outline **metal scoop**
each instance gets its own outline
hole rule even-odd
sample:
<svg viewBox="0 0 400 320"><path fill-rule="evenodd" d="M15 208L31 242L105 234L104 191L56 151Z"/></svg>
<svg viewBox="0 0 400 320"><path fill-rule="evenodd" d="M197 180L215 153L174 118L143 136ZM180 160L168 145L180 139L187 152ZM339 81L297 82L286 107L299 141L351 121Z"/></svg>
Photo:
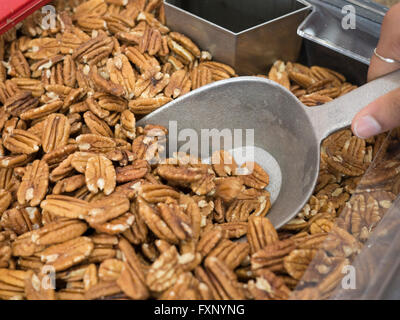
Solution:
<svg viewBox="0 0 400 320"><path fill-rule="evenodd" d="M269 80L257 77L240 77L216 82L198 89L166 105L139 121L137 125L158 124L168 127L170 121L176 121L178 132L187 128L194 129L200 137L201 129L216 129L220 131L226 129L254 129L255 160L270 174L270 181L273 204L268 217L277 229L298 214L312 194L317 180L319 169L321 141L333 132L350 125L355 114L372 101L390 91L400 87L400 70L367 84L325 105L311 108L305 106L287 89ZM179 141L178 136L170 133L169 143L179 148L187 141Z"/></svg>

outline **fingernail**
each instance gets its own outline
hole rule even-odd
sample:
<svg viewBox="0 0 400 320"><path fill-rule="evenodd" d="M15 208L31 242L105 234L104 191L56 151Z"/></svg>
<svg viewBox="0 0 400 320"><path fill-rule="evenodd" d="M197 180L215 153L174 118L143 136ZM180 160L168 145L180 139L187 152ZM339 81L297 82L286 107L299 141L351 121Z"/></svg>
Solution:
<svg viewBox="0 0 400 320"><path fill-rule="evenodd" d="M357 120L354 126L354 133L359 137L364 139L378 134L382 131L382 127L380 125L376 120L376 119L369 115L367 115Z"/></svg>

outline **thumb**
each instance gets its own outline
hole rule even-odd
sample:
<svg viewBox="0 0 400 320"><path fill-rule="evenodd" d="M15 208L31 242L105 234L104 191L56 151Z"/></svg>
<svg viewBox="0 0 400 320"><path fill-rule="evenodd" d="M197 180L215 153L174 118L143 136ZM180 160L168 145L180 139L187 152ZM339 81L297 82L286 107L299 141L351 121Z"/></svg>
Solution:
<svg viewBox="0 0 400 320"><path fill-rule="evenodd" d="M353 133L359 137L365 139L378 134L395 128L400 126L400 88L399 88L379 98L367 106L354 117L352 124Z"/></svg>

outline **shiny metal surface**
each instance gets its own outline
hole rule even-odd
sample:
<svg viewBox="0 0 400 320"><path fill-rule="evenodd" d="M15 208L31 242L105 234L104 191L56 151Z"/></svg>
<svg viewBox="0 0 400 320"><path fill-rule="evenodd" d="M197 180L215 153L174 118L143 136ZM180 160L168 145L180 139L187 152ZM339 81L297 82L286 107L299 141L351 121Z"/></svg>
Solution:
<svg viewBox="0 0 400 320"><path fill-rule="evenodd" d="M233 66L239 75L265 73L268 66L272 64L276 59L288 60L296 60L301 48L301 38L297 36L296 30L312 7L304 0L211 0L165 0L165 9L167 24L174 30L185 34L195 41L202 49L210 51L215 59Z"/></svg>
<svg viewBox="0 0 400 320"><path fill-rule="evenodd" d="M310 0L309 2L314 5L313 11L298 28L298 34L302 37L308 40L335 51L342 55L352 58L365 64L369 64L370 58L378 42L380 31L380 26L387 8L364 0ZM353 5L356 10L356 29L351 29L345 30L342 26L342 20L344 16L341 9L346 5Z"/></svg>
<svg viewBox="0 0 400 320"><path fill-rule="evenodd" d="M137 125L154 124L160 124L169 127L169 121L177 121L178 131L187 128L194 129L199 136L202 129L216 129L220 131L224 129L254 129L254 146L268 152L279 164L282 176L279 194L268 215L274 226L278 228L285 224L299 212L311 195L317 179L320 159L320 142L329 134L350 124L352 118L360 109L381 95L400 86L400 70L398 72L369 83L355 90L344 96L321 107L307 108L292 94L285 88L269 80L257 77L241 77L219 81L198 89L176 100L171 102L139 121ZM179 141L176 136L171 138L176 140L170 142L180 148L186 141Z"/></svg>

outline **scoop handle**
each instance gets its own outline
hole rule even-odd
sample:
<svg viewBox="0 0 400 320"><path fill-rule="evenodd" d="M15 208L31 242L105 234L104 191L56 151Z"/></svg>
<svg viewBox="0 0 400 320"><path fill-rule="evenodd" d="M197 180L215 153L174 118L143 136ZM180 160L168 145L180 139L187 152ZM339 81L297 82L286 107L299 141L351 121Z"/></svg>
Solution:
<svg viewBox="0 0 400 320"><path fill-rule="evenodd" d="M381 77L362 86L354 90L349 93L321 106L315 107L306 107L306 111L310 118L316 133L317 138L321 141L332 133L340 129L350 126L353 118L358 112L370 103L389 92L400 87L400 70L394 72Z"/></svg>

